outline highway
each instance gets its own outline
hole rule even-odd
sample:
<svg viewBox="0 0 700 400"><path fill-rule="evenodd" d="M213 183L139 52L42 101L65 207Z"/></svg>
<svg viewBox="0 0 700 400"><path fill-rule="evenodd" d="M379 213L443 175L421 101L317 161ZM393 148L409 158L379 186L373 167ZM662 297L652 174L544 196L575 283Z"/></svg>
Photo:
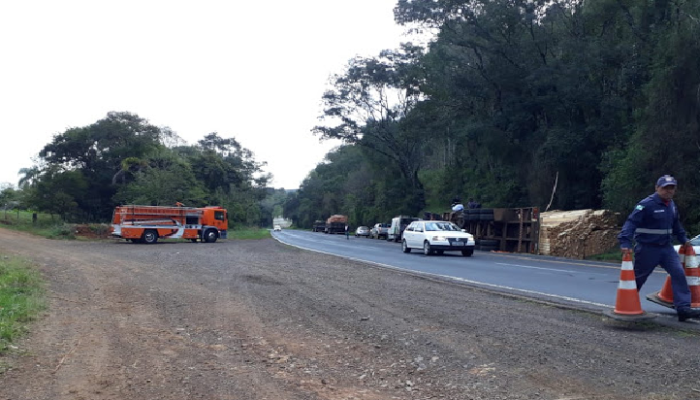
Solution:
<svg viewBox="0 0 700 400"><path fill-rule="evenodd" d="M300 248L339 256L391 268L455 280L495 290L553 302L600 310L614 308L620 275L620 265L616 264L514 253L499 253L476 251L472 257L464 257L457 253L426 256L415 250L407 254L403 253L399 243L355 237L351 235L348 240L344 235L332 235L299 230L283 230L272 233L274 238L282 243ZM641 292L642 308L646 311L675 317L675 311L646 300L646 295L660 290L666 278L666 272L659 268L648 280Z"/></svg>

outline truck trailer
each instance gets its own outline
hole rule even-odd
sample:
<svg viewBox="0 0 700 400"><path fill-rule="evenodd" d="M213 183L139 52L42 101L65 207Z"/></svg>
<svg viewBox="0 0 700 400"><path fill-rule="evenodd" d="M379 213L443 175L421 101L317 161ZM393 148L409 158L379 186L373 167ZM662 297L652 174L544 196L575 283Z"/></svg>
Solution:
<svg viewBox="0 0 700 400"><path fill-rule="evenodd" d="M115 208L112 219L111 232L112 237L139 243L155 244L161 238L175 238L188 239L194 242L200 241L210 243L214 243L218 239L227 239L228 222L227 211L219 206L211 206L200 208L178 206L172 207L133 205L123 205Z"/></svg>
<svg viewBox="0 0 700 400"><path fill-rule="evenodd" d="M333 215L326 220L325 229L324 233L333 234L337 234L335 233L344 234L345 232L345 228L348 222L348 217L344 215Z"/></svg>

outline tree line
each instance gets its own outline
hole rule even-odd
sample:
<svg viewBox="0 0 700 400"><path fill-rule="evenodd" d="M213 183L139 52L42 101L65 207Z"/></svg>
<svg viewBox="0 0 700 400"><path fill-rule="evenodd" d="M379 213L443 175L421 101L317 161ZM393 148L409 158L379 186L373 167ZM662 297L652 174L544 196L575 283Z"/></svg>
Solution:
<svg viewBox="0 0 700 400"><path fill-rule="evenodd" d="M191 206L221 205L227 209L231 223L248 226L271 226L275 206L279 210L284 197L284 190L276 190L266 187L272 176L261 171L265 163L256 161L252 152L244 147L234 138L223 138L214 132L206 135L194 145L187 145L169 128L155 126L137 115L129 112L109 112L106 117L84 127L70 128L54 136L51 142L43 147L35 164L19 171L21 178L17 189L9 186L0 192L0 206L26 208L56 215L67 221L92 222L108 222L116 205L131 204L171 206L178 202Z"/></svg>
<svg viewBox="0 0 700 400"><path fill-rule="evenodd" d="M680 182L676 199L687 230L700 232L700 211L695 200L700 197L700 2L680 0L641 1L633 0L399 0L394 11L396 22L414 30L429 29L438 33L427 47L407 43L372 57L354 57L343 71L332 77L332 87L323 95L323 122L312 131L322 139L341 139L345 145L331 153L305 180L297 193L288 196L283 212L300 226L309 227L313 221L337 213L348 214L353 225L383 222L398 214L420 215L423 211L441 212L449 207L452 197L475 198L486 207L538 206L542 209L609 208L626 216L640 199L653 192L657 177L672 173Z"/></svg>

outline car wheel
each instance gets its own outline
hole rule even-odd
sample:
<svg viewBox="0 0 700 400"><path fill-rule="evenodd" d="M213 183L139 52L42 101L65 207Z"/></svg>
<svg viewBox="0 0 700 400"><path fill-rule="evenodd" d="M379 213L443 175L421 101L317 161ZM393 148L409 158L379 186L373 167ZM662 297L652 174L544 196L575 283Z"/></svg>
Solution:
<svg viewBox="0 0 700 400"><path fill-rule="evenodd" d="M433 252L430 245L428 241L426 241L424 242L423 251L424 255L428 256L433 254Z"/></svg>
<svg viewBox="0 0 700 400"><path fill-rule="evenodd" d="M217 238L217 234L215 230L214 229L210 229L206 231L205 232L204 237L204 241L208 243L212 243L216 242Z"/></svg>
<svg viewBox="0 0 700 400"><path fill-rule="evenodd" d="M157 231L153 230L145 230L144 234L142 239L144 243L149 244L154 244L156 243L158 239L158 235Z"/></svg>
<svg viewBox="0 0 700 400"><path fill-rule="evenodd" d="M411 249L407 246L407 244L405 240L403 240L402 243L402 251L405 253L410 253Z"/></svg>
<svg viewBox="0 0 700 400"><path fill-rule="evenodd" d="M462 255L466 257L471 257L473 254L474 249L470 249L468 250L462 250Z"/></svg>

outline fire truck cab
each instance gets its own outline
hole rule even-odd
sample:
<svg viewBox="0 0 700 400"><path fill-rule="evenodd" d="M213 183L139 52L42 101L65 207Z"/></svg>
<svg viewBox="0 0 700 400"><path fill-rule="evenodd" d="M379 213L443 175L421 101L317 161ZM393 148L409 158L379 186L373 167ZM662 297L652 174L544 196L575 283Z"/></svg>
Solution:
<svg viewBox="0 0 700 400"><path fill-rule="evenodd" d="M219 206L210 206L202 208L185 207L179 206L173 207L153 206L125 205L116 207L113 214L111 233L113 237L127 240L137 243L155 244L159 238L176 238L189 239L193 242L201 241L213 244L218 239L227 239L228 220L227 211Z"/></svg>

